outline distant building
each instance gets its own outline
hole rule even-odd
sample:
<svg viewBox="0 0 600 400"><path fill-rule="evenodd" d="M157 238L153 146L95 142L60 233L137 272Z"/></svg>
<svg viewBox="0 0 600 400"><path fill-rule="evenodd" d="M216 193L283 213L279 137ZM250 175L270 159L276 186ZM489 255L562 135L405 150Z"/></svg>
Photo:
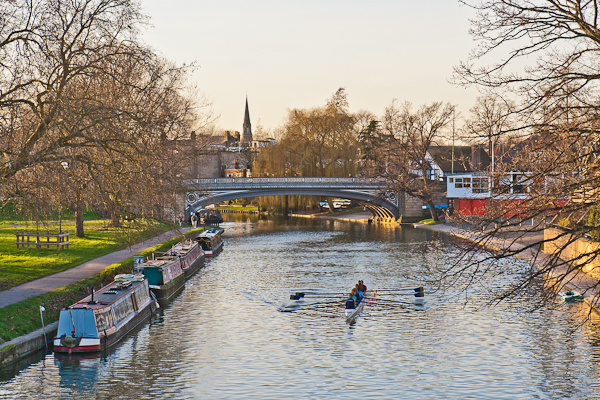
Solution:
<svg viewBox="0 0 600 400"><path fill-rule="evenodd" d="M225 173L225 177L230 178L242 178L251 177L250 171L248 168L248 164L247 160L242 159L240 164L240 159L236 158L235 157L233 165L226 166Z"/></svg>
<svg viewBox="0 0 600 400"><path fill-rule="evenodd" d="M278 142L274 139L272 138L268 138L264 140L253 140L251 143L251 149L254 150L272 145L276 145L277 143Z"/></svg>
<svg viewBox="0 0 600 400"><path fill-rule="evenodd" d="M227 148L232 147L239 147L240 145L240 132L236 131L225 131L224 134L224 139L223 146Z"/></svg>

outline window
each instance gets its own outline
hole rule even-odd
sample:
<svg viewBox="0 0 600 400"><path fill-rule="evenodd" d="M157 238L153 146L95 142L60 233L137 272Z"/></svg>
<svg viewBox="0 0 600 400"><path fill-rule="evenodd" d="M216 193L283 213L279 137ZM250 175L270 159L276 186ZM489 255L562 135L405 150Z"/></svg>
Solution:
<svg viewBox="0 0 600 400"><path fill-rule="evenodd" d="M98 332L101 332L108 329L113 326L113 320L112 315L110 312L110 308L106 308L95 313L96 323Z"/></svg>
<svg viewBox="0 0 600 400"><path fill-rule="evenodd" d="M456 178L455 181L455 187L458 188L462 188L463 186L463 178Z"/></svg>
<svg viewBox="0 0 600 400"><path fill-rule="evenodd" d="M112 306L116 322L119 323L125 319L131 314L132 314L134 310L132 301L131 296L127 296L121 301L119 303Z"/></svg>
<svg viewBox="0 0 600 400"><path fill-rule="evenodd" d="M473 178L472 185L473 189L473 193L486 193L488 192L489 182L488 178Z"/></svg>
<svg viewBox="0 0 600 400"><path fill-rule="evenodd" d="M450 183L453 183L454 182L454 178L450 177L449 180Z"/></svg>

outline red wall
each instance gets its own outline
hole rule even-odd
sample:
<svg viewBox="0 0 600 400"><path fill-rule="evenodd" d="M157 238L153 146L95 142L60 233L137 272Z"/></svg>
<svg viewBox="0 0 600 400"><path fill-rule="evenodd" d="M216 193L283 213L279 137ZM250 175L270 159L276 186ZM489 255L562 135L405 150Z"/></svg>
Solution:
<svg viewBox="0 0 600 400"><path fill-rule="evenodd" d="M472 215L479 216L485 216L485 199L458 199L458 212L460 215L464 215L468 216Z"/></svg>

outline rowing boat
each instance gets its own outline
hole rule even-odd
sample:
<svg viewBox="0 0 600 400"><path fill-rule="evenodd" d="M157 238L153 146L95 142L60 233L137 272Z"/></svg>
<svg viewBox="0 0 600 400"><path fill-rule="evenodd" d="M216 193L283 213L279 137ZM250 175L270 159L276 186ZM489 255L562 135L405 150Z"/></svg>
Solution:
<svg viewBox="0 0 600 400"><path fill-rule="evenodd" d="M345 309L346 321L348 323L355 321L356 317L361 313L364 307L365 303L365 298L363 298L356 308L352 309Z"/></svg>

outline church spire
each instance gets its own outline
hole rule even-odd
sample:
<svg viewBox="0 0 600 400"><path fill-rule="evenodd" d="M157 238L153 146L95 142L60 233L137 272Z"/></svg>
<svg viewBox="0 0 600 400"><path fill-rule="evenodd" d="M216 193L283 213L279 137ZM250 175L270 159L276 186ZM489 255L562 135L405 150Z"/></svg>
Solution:
<svg viewBox="0 0 600 400"><path fill-rule="evenodd" d="M249 115L248 100L246 95L245 113L243 126L242 143L246 143L251 144L252 140L252 135L250 119Z"/></svg>

